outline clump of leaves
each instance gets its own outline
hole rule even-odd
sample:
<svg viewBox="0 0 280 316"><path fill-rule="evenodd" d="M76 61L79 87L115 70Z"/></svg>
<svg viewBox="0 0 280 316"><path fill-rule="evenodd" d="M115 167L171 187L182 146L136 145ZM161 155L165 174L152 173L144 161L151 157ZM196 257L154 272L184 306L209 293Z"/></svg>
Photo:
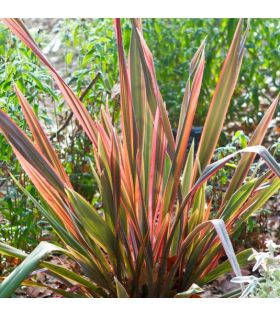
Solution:
<svg viewBox="0 0 280 316"><path fill-rule="evenodd" d="M97 190L93 190L94 182L88 164L91 143L72 118L73 114L66 105L47 70L40 66L40 60L1 23L0 28L0 108L9 115L18 126L28 133L28 128L13 88L15 81L23 94L27 95L27 100L32 106L36 115L42 122L47 134L51 134L50 139L55 139L55 144L59 144L59 155L75 189L89 200ZM91 113L99 112L101 104L105 103L107 95L111 95L111 90L117 78L117 57L113 26L110 19L42 19L26 19L26 24L33 28L29 30L36 40L39 47L44 47L43 51L57 65L64 69L63 74L67 83L75 87L76 94L80 96L88 107ZM36 207L30 207L32 204L14 184L10 179L7 169L17 177L34 195L35 189L24 174L18 161L14 156L12 149L1 133L0 140L0 241L7 242L16 247L28 251L38 245L38 240L47 239L45 221ZM113 108L117 100L111 100L109 108ZM50 117L50 112L54 107L54 113ZM40 225L32 224L36 220ZM45 45L51 37L50 44ZM43 226L43 234L39 231Z"/></svg>
<svg viewBox="0 0 280 316"><path fill-rule="evenodd" d="M244 22L239 22L221 72L219 81L212 99L196 155L193 146L188 150L188 142L197 105L203 78L205 41L199 47L190 64L188 81L182 103L177 135L174 139L169 118L157 84L152 55L147 46L143 36L141 20L133 20L128 62L124 53L120 19L114 21L118 49L120 81L120 124L113 122L107 107L103 107L98 118L92 119L86 108L40 51L20 19L4 19L6 24L39 58L48 68L67 102L92 144L94 160L92 168L102 199L102 207L98 210L75 191L52 146L30 106L20 90L16 87L17 96L34 139L30 140L5 113L0 112L0 129L11 145L17 158L46 203L42 206L15 180L47 218L64 244L65 248L42 242L30 255L4 244L0 244L0 251L5 254L25 259L0 285L0 296L7 297L39 266L47 268L50 272L74 287L76 291L64 292L64 296L109 297L171 297L190 288L194 283L200 286L214 279L232 268L237 276L241 275L239 264L244 263L251 251L246 250L236 256L229 238L251 214L280 188L280 166L268 151L260 145L278 102L278 97L274 100L256 129L246 148L237 151L215 162L211 163L240 70L248 28L243 35L242 26ZM205 188L207 181L235 156L242 155L219 208L212 211L212 200L206 198ZM82 274L42 260L51 252L66 254L81 266ZM256 153L265 161L269 169L262 177L246 178ZM225 253L229 261L218 265Z"/></svg>
<svg viewBox="0 0 280 316"><path fill-rule="evenodd" d="M241 297L264 298L280 298L280 257L279 253L280 245L275 244L272 240L266 240L266 252L258 252L255 250L253 250L253 254L247 260L255 260L256 262L252 270L254 272L258 271L261 277L257 277L253 275L249 276L236 277L232 279L232 282L239 283L248 283L247 287L246 287L241 296Z"/></svg>

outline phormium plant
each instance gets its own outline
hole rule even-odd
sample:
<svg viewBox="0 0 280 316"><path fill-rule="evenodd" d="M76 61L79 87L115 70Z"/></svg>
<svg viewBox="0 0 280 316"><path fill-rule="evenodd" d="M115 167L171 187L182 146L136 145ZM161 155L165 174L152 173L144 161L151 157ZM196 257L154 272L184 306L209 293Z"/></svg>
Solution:
<svg viewBox="0 0 280 316"><path fill-rule="evenodd" d="M92 119L87 110L40 51L20 19L4 19L6 24L39 58L48 68L67 102L92 143L94 161L92 169L102 197L102 208L98 211L73 189L68 177L34 113L20 90L16 87L17 96L33 136L33 141L4 113L0 111L0 129L11 145L22 166L46 203L42 205L33 199L35 203L49 221L65 246L64 248L43 242L29 255L8 245L0 244L0 253L25 259L0 285L0 297L9 297L21 283L36 286L36 282L25 281L30 272L41 266L75 288L70 291L54 290L71 297L171 297L190 288L194 283L201 286L233 268L237 276L241 275L239 264L244 264L252 251L247 250L235 255L229 238L248 217L280 188L280 166L268 151L260 145L278 102L278 96L268 109L249 142L247 147L210 164L223 124L239 73L248 28L242 36L242 21L239 22L220 75L207 116L196 156L193 147L187 152L188 141L198 101L203 76L205 41L201 44L190 64L189 75L183 100L177 135L174 140L167 112L157 84L152 57L142 34L141 19L132 20L132 33L128 61L124 55L120 19L114 20L118 49L119 62L121 110L120 125L113 124L107 107L102 108L99 118ZM242 156L218 209L212 210L212 201L206 199L205 190L207 180L225 165L231 159L238 154ZM66 254L78 263L82 272L70 270L43 260L51 252ZM249 168L256 154L260 155L270 168L263 176L248 176ZM229 260L220 264L220 260L225 252Z"/></svg>

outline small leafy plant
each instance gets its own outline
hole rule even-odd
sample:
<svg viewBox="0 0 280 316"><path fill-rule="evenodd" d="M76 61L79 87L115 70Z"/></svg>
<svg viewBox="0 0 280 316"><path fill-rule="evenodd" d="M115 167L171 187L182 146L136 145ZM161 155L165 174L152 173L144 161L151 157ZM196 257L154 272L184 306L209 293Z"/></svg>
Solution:
<svg viewBox="0 0 280 316"><path fill-rule="evenodd" d="M260 145L278 103L278 96L273 102L263 117L250 140L247 147L211 163L240 70L248 28L243 35L242 29L243 21L239 22L220 75L209 109L196 155L194 155L194 144L187 151L189 138L199 98L203 75L205 41L201 44L190 63L189 76L182 104L176 139L174 139L168 114L158 87L152 56L144 40L140 18L131 21L132 31L128 59L124 53L120 19L114 20L118 51L120 83L120 122L113 122L107 106L101 109L99 117L92 118L86 108L44 56L20 19L4 19L5 24L33 51L49 70L69 106L92 143L93 158L92 169L101 197L101 208L97 209L73 189L72 185L40 123L19 88L15 87L18 99L33 137L32 141L4 112L0 111L0 129L10 144L19 161L44 200L43 205L31 196L18 181L14 180L46 217L65 246L61 247L43 242L30 254L1 243L0 252L9 256L16 256L24 261L0 284L0 297L9 297L21 283L38 287L39 283L24 281L38 266L45 268L67 284L71 290L62 292L65 297L170 297L187 290L194 284L201 286L233 268L237 276L241 276L239 264L245 264L251 251L247 250L235 255L229 238L251 214L262 206L280 187L280 166L270 153ZM242 155L221 203L212 210L212 199L206 199L206 182L233 158ZM73 271L44 260L49 253L64 253L79 264L81 270ZM248 172L256 154L263 158L269 168L265 175L251 177ZM220 260L226 254L229 260L220 264Z"/></svg>
<svg viewBox="0 0 280 316"><path fill-rule="evenodd" d="M258 252L255 250L253 250L253 254L247 260L257 260L252 270L253 272L258 271L261 277L257 277L253 275L249 276L236 277L232 279L232 282L239 283L248 283L247 287L246 287L241 296L241 297L264 298L280 298L280 257L279 252L280 246L275 244L272 240L266 240L266 248L267 248L265 252Z"/></svg>

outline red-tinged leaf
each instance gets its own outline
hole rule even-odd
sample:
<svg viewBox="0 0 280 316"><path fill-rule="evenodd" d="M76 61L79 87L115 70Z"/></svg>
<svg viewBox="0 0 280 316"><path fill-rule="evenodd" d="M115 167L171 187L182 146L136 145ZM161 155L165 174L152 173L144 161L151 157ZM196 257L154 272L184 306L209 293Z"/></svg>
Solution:
<svg viewBox="0 0 280 316"><path fill-rule="evenodd" d="M188 193L191 187L192 175L193 171L194 157L194 141L193 141L188 153L188 156L185 165L182 175L182 179L181 183L182 189L182 194L184 198Z"/></svg>
<svg viewBox="0 0 280 316"><path fill-rule="evenodd" d="M181 203L180 208L175 218L169 235L169 239L166 245L164 253L165 262L166 262L168 253L175 233L179 223L182 215L186 207L193 197L195 193L201 186L219 170L231 159L238 154L243 153L257 153L260 157L264 159L266 163L279 179L280 175L280 165L276 161L272 155L262 146L253 146L238 151L219 160L206 167L197 181L194 185L191 190Z"/></svg>
<svg viewBox="0 0 280 316"><path fill-rule="evenodd" d="M105 109L102 105L101 110L101 117L102 125L108 136L109 137L111 133L111 131L113 127L112 120L110 116L109 110L107 108Z"/></svg>
<svg viewBox="0 0 280 316"><path fill-rule="evenodd" d="M112 178L112 189L114 198L115 206L115 210L116 220L119 216L120 198L121 187L120 164L120 154L118 145L115 133L112 129L111 155L110 156L110 167Z"/></svg>
<svg viewBox="0 0 280 316"><path fill-rule="evenodd" d="M166 240L166 235L169 227L170 221L170 216L168 213L162 221L161 225L159 226L159 230L156 237L155 237L153 250L154 256L154 261L157 262L161 255L161 251L163 248L163 243L165 238Z"/></svg>
<svg viewBox="0 0 280 316"><path fill-rule="evenodd" d="M18 152L19 152L24 159L31 165L42 175L46 178L51 185L63 195L64 193L64 184L63 180L59 176L50 164L37 150L24 132L16 126L16 125L4 112L0 110L0 129L8 141L13 147Z"/></svg>
<svg viewBox="0 0 280 316"><path fill-rule="evenodd" d="M136 36L135 34L136 30L132 29L131 39L129 53L129 70L131 86L132 102L138 134L139 134L139 145L141 150L142 150L144 139L144 134L146 125L146 121L148 117L147 111L149 111L147 102L145 82L143 72L141 65L139 52L137 48ZM140 19L134 19L134 23L136 23L138 28L140 31L142 27Z"/></svg>
<svg viewBox="0 0 280 316"><path fill-rule="evenodd" d="M213 197L212 196L208 204L204 214L203 221L206 221L210 219L210 212L211 210Z"/></svg>
<svg viewBox="0 0 280 316"><path fill-rule="evenodd" d="M206 284L215 280L220 276L222 276L228 273L232 270L229 260L226 260L204 276L202 276L201 284ZM248 265L248 259L252 254L252 249L247 249L238 253L236 256L238 262L241 267Z"/></svg>
<svg viewBox="0 0 280 316"><path fill-rule="evenodd" d="M60 195L58 191L48 182L46 178L39 173L21 154L16 148L12 146L13 150L22 166L30 178L36 188L44 199L57 215L65 226L68 231L79 240L80 238L77 232L76 226L73 222L70 214L71 210L67 208L66 203Z"/></svg>
<svg viewBox="0 0 280 316"><path fill-rule="evenodd" d="M190 69L189 78L186 85L185 92L182 103L178 127L177 132L176 143L176 147L178 147L179 140L184 137L184 135L188 134L187 142L189 138L189 133L187 133L187 129L191 130L193 119L196 109L199 95L201 86L202 78L205 62L205 52L204 54L205 46L205 39L196 52L192 60L190 65ZM191 88L191 79L195 71L193 82Z"/></svg>
<svg viewBox="0 0 280 316"><path fill-rule="evenodd" d="M194 77L189 96L185 97L185 102L187 102L186 109L186 113L181 113L185 118L180 120L183 121L178 139L174 159L172 162L172 164L166 185L165 192L163 199L163 214L170 212L174 204L182 171L186 157L188 142L197 105L201 87L205 61L204 54L204 42L199 49L200 53L200 57L198 63L197 68L195 72Z"/></svg>
<svg viewBox="0 0 280 316"><path fill-rule="evenodd" d="M118 144L116 138L115 132L112 128L112 135L111 139L112 139L111 145L110 166L112 181L112 193L113 199L114 219L115 239L114 243L116 259L116 273L117 277L121 277L121 261L122 261L119 243L120 239L121 222L120 215L121 182L120 167L120 154Z"/></svg>
<svg viewBox="0 0 280 316"><path fill-rule="evenodd" d="M115 19L114 22L117 41L119 62L120 82L120 86L121 90L120 94L121 98L121 119L123 135L124 147L125 148L131 170L132 179L134 178L135 170L135 159L137 151L138 133L136 127L135 117L132 104L132 99L130 82L128 74L126 62L123 48L121 28L120 19Z"/></svg>
<svg viewBox="0 0 280 316"><path fill-rule="evenodd" d="M141 61L142 68L145 80L145 83L147 98L150 110L154 118L155 116L157 107L159 107L162 121L166 137L168 140L168 151L171 158L173 158L175 151L175 144L173 135L170 123L166 109L157 83L154 65L152 55L145 41L141 31L137 28L138 24L132 21L132 25L135 30L136 42L140 57Z"/></svg>
<svg viewBox="0 0 280 316"><path fill-rule="evenodd" d="M208 226L212 226L214 227L219 239L223 246L223 248L228 258L232 268L236 276L242 276L241 271L238 262L236 258L235 253L226 228L223 220L219 219L207 221L200 224L186 237L181 246L180 251L177 258L175 263L174 263L167 280L166 281L165 291L168 290L170 286L177 270L178 265L188 249L189 246L193 241L196 235L198 234Z"/></svg>
<svg viewBox="0 0 280 316"><path fill-rule="evenodd" d="M153 278L153 254L151 238L151 232L148 219L145 203L144 198L144 194L141 183L141 172L139 164L140 163L136 164L136 182L135 191L138 196L137 203L138 209L139 207L139 213L141 217L140 226L142 230L141 244L144 245L144 249L143 247L145 259L147 265L148 281L148 287L152 287L152 283L151 281ZM139 159L140 153L138 152L136 159L139 161Z"/></svg>
<svg viewBox="0 0 280 316"><path fill-rule="evenodd" d="M103 153L104 155L103 159L106 159L106 161L109 161L110 154L111 140L111 135L109 136L106 132L104 128L101 124L97 122L96 124L97 132L98 130L97 145L97 149L96 154L97 156L101 156ZM102 149L101 151L100 147L102 143Z"/></svg>
<svg viewBox="0 0 280 316"><path fill-rule="evenodd" d="M31 107L17 86L15 86L16 93L24 114L29 127L32 133L35 142L35 146L46 159L51 163L53 167L58 173L62 179L67 185L70 189L72 186L68 177L55 151L46 135L43 130L43 129L34 113Z"/></svg>
<svg viewBox="0 0 280 316"><path fill-rule="evenodd" d="M148 213L149 225L151 230L151 234L153 237L154 229L154 223L156 219L159 226L161 223L161 213L158 217L157 210L158 199L161 199L160 192L159 190L161 186L163 179L163 175L164 161L167 142L160 123L160 116L159 109L157 109L155 118L154 125L151 148L151 156L149 178L148 206Z"/></svg>
<svg viewBox="0 0 280 316"><path fill-rule="evenodd" d="M240 20L237 27L235 34L221 71L220 77L213 96L208 112L201 137L198 150L197 157L202 171L209 163L210 163L219 138L230 102L238 77L242 61L244 49L244 45L248 30L248 27L243 38L242 35L242 20ZM196 173L198 168L198 161L196 164Z"/></svg>

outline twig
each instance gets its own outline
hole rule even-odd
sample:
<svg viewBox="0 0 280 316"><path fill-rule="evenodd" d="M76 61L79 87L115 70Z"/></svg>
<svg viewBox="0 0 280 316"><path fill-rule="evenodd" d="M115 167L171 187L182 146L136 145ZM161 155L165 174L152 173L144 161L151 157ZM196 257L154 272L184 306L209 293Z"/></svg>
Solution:
<svg viewBox="0 0 280 316"><path fill-rule="evenodd" d="M79 99L81 102L88 93L93 86L97 81L101 75L101 74L99 71L94 78L92 80L88 86L83 92L79 98ZM61 131L65 129L70 122L73 117L73 112L71 112L64 123L63 124L55 133L51 135L50 140L52 140L58 136Z"/></svg>

